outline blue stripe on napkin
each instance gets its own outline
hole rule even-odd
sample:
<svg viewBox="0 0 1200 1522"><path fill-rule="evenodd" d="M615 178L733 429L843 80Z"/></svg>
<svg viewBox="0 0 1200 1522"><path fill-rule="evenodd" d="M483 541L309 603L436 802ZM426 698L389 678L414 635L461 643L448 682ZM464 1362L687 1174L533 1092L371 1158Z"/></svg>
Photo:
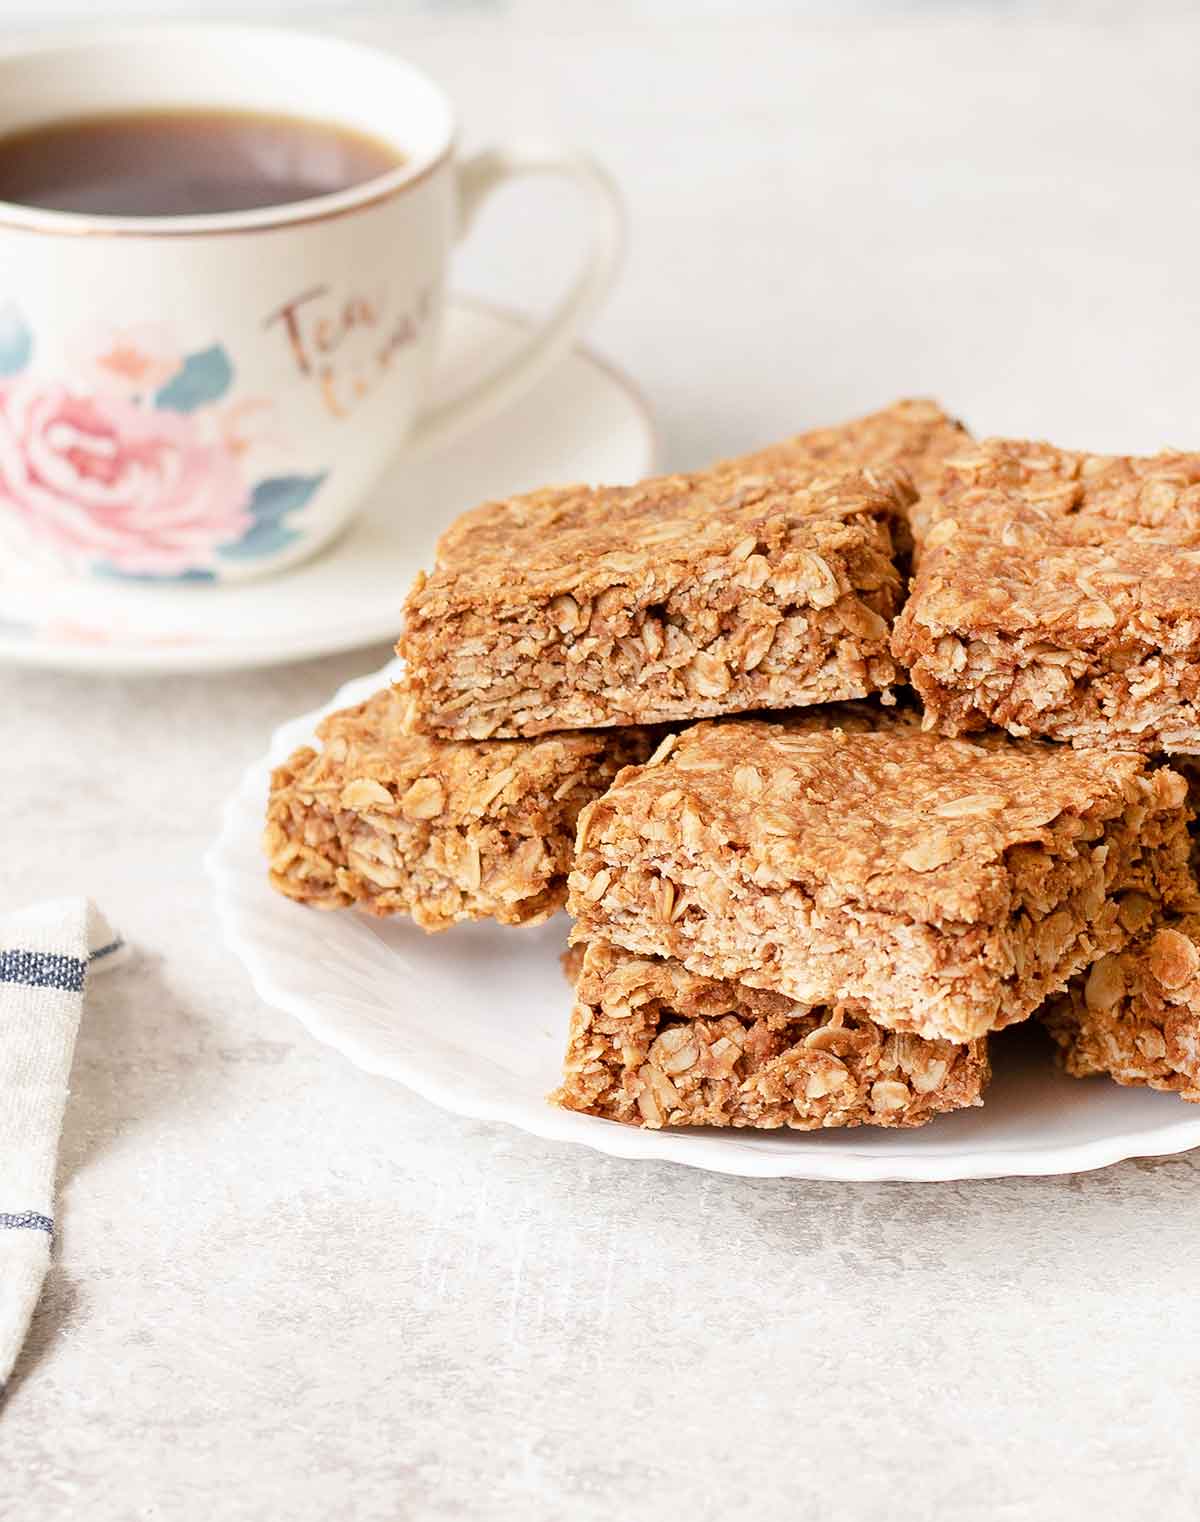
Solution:
<svg viewBox="0 0 1200 1522"><path fill-rule="evenodd" d="M2 950L0 954L0 983L19 984L37 987L48 987L72 993L81 993L84 987L85 963L79 958L56 953L21 950Z"/></svg>
<svg viewBox="0 0 1200 1522"><path fill-rule="evenodd" d="M28 1229L41 1230L49 1233L53 1233L53 1222L50 1217L30 1211L19 1213L12 1213L0 1212L0 1229Z"/></svg>

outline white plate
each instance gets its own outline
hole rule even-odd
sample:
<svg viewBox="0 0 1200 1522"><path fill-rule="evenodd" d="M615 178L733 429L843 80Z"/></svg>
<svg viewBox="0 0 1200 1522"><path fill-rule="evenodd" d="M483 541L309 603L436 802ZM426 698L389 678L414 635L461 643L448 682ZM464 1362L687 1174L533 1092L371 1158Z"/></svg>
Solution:
<svg viewBox="0 0 1200 1522"><path fill-rule="evenodd" d="M558 481L617 482L636 480L652 470L655 443L647 409L630 382L584 349L577 349L554 372L519 401L443 451L414 460L400 460L344 536L313 559L278 576L223 586L156 586L69 576L14 562L0 562L0 662L71 670L135 672L200 671L269 665L340 651L395 637L402 599L416 569L428 561L433 542L451 517L480 501ZM478 373L499 344L518 341L525 327L519 318L458 299L449 306L438 390L451 395Z"/></svg>
<svg viewBox="0 0 1200 1522"><path fill-rule="evenodd" d="M222 831L206 859L227 944L245 964L261 997L299 1020L361 1068L400 1081L445 1109L623 1157L669 1160L729 1174L852 1180L939 1180L1067 1173L1100 1167L1127 1157L1172 1154L1200 1145L1200 1110L1169 1094L1068 1079L1054 1069L1044 1037L1033 1027L1006 1033L994 1041L997 1071L984 1108L946 1117L915 1131L778 1132L644 1131L553 1109L544 1100L557 1081L571 1000L558 961L569 925L565 915L531 931L479 924L428 937L407 922L376 922L353 913L327 914L294 904L268 888L259 842L270 767L311 738L322 714L361 700L399 675L399 662L346 685L324 709L287 723L275 733L268 756L251 768L227 806Z"/></svg>

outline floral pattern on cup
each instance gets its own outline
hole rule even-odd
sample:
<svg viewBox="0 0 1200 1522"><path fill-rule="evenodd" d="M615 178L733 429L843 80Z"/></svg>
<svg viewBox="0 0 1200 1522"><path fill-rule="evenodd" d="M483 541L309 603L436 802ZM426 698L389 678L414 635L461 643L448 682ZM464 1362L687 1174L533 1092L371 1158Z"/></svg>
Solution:
<svg viewBox="0 0 1200 1522"><path fill-rule="evenodd" d="M185 354L162 328L98 329L79 336L77 376L65 381L36 373L34 336L13 306L0 310L0 513L16 518L27 536L73 565L117 576L210 580L220 562L275 554L300 536L287 523L288 515L305 507L325 478L325 474L249 476L249 431L271 408L263 398L233 395L234 366L221 344Z"/></svg>

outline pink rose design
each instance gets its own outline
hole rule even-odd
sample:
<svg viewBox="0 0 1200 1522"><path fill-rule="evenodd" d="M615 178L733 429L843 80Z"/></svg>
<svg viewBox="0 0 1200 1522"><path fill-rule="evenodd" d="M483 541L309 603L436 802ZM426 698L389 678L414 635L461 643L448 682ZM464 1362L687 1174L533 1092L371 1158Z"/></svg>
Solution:
<svg viewBox="0 0 1200 1522"><path fill-rule="evenodd" d="M211 564L217 547L240 539L252 525L248 491L233 455L222 445L204 441L191 415L143 408L118 395L78 396L61 385L22 378L0 387L0 509L17 513L31 534L48 542L70 560L104 562L123 572L169 575Z"/></svg>

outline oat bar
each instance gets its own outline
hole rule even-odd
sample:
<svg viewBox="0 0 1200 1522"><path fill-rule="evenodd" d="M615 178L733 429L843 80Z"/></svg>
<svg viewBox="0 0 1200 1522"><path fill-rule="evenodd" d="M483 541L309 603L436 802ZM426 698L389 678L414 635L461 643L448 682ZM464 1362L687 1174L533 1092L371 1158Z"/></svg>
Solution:
<svg viewBox="0 0 1200 1522"><path fill-rule="evenodd" d="M1101 958L1086 975L1073 980L1067 992L1051 1001L1039 1015L1060 1050L1060 1058L1066 1071L1077 1078L1105 1074L1124 1085L1143 1085L1180 1094L1185 1099L1200 1103L1200 912L1162 917L1147 927L1123 952Z"/></svg>
<svg viewBox="0 0 1200 1522"><path fill-rule="evenodd" d="M949 416L936 402L926 399L903 399L881 410L841 424L810 430L728 462L742 468L774 469L814 461L832 469L896 466L906 470L919 492L928 491L938 479L945 459L969 447L971 437L962 423Z"/></svg>
<svg viewBox="0 0 1200 1522"><path fill-rule="evenodd" d="M1115 746L1167 752L1200 750L1200 455L1165 455L1141 459L1096 457L1013 441L988 441L976 454L947 463L910 599L894 630L892 649L925 703L928 724L951 736L996 724L1016 735L1036 735L1081 746Z"/></svg>
<svg viewBox="0 0 1200 1522"><path fill-rule="evenodd" d="M693 974L676 961L641 957L609 945L595 942L586 948L579 973L562 1086L553 1098L561 1106L619 1122L652 1128L701 1125L810 1130L841 1126L913 1127L948 1111L979 1105L989 1075L986 1039L962 1045L887 1031L848 1006L808 1008L780 994Z"/></svg>
<svg viewBox="0 0 1200 1522"><path fill-rule="evenodd" d="M554 730L664 721L857 697L888 689L897 675L887 643L900 592L889 527L912 491L902 476L856 472L817 478L812 467L767 475L727 470L647 481L633 488L560 488L478 508L444 536L434 572L420 578L409 597L398 651L408 660L411 729L452 738L531 736Z"/></svg>
<svg viewBox="0 0 1200 1522"><path fill-rule="evenodd" d="M363 703L329 716L318 728L321 749L302 748L272 774L265 841L272 885L291 898L328 910L355 905L375 915L408 914L427 931L443 930L455 922L490 917L505 924L540 923L563 905L577 815L585 803L602 793L621 766L648 756L653 737L637 729L549 736L535 742L444 743L402 733L403 692L387 688Z"/></svg>
<svg viewBox="0 0 1200 1522"><path fill-rule="evenodd" d="M909 505L897 536L899 548L908 553L913 535L919 538L926 497L934 490L946 460L972 447L969 431L931 399L905 399L869 415L839 425L811 430L728 463L748 468L770 469L816 461L831 469L862 467L899 467L907 472L922 499Z"/></svg>
<svg viewBox="0 0 1200 1522"><path fill-rule="evenodd" d="M905 726L873 733L789 729L786 724L752 721L700 724L664 742L647 765L632 769L581 815L568 909L578 920L573 939L610 941L642 954L672 956L699 973L776 990L808 1004L858 1002L887 1027L963 1043L1026 1017L1079 970L1128 941L1121 898L1136 891L1158 902L1178 893L1187 877L1187 815L1184 780L1135 753L1082 752L1034 743L949 741Z"/></svg>
<svg viewBox="0 0 1200 1522"><path fill-rule="evenodd" d="M947 516L987 514L996 494L1012 494L1060 519L1085 512L1120 525L1146 527L1200 527L1200 500L1192 490L1200 484L1200 453L1169 451L1149 456L1113 456L1066 450L1043 441L990 438L947 453L934 481L927 486L932 524Z"/></svg>

